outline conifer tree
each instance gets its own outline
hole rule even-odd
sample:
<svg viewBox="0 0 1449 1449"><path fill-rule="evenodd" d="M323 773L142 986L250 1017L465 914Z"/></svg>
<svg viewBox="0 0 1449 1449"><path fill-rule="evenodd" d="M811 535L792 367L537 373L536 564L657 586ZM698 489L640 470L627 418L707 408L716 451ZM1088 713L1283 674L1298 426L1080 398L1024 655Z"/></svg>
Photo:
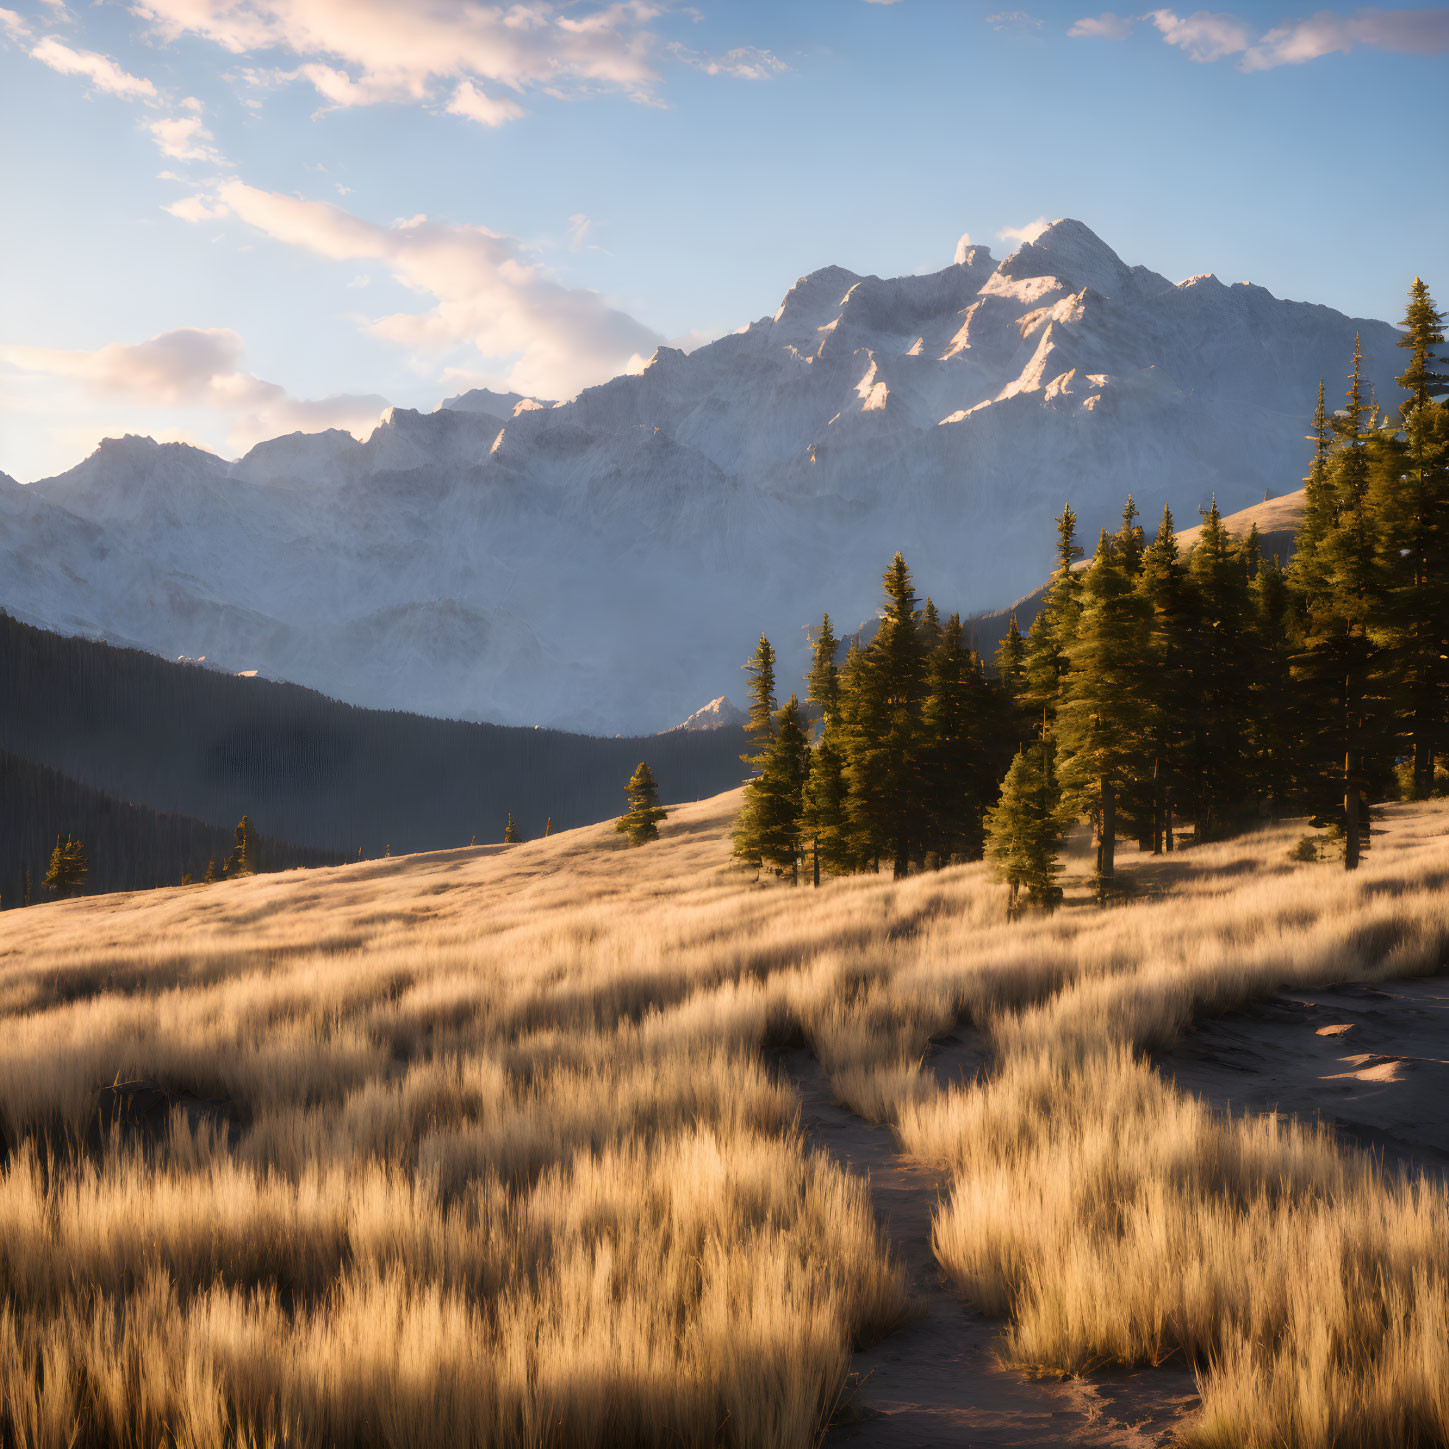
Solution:
<svg viewBox="0 0 1449 1449"><path fill-rule="evenodd" d="M1239 826L1250 806L1245 758L1249 704L1249 676L1245 666L1247 655L1248 591L1239 548L1225 528L1214 496L1188 560L1188 606L1190 626L1187 679L1189 703L1184 754L1184 789L1198 842L1219 838Z"/></svg>
<svg viewBox="0 0 1449 1449"><path fill-rule="evenodd" d="M1137 520L1139 516L1133 496L1129 492L1122 514L1122 524L1113 540L1120 566L1129 579L1135 579L1141 568L1146 546L1144 530Z"/></svg>
<svg viewBox="0 0 1449 1449"><path fill-rule="evenodd" d="M44 889L59 900L79 895L84 888L85 878L88 872L88 859L82 842L68 836L63 843L58 836L43 882Z"/></svg>
<svg viewBox="0 0 1449 1449"><path fill-rule="evenodd" d="M1166 505L1154 541L1145 551L1136 587L1150 610L1147 646L1148 667L1144 685L1144 700L1148 717L1142 768L1150 771L1149 799L1145 805L1151 822L1143 837L1153 853L1171 852L1174 845L1173 815L1182 788L1184 749L1190 705L1189 671L1190 627L1186 569L1182 562L1171 511Z"/></svg>
<svg viewBox="0 0 1449 1449"><path fill-rule="evenodd" d="M1080 617L1068 654L1068 668L1057 713L1059 772L1065 802L1092 819L1096 849L1099 889L1106 891L1115 876L1116 805L1119 794L1142 770L1148 726L1144 698L1148 662L1149 608L1119 563L1116 552L1104 530L1093 561L1084 575Z"/></svg>
<svg viewBox="0 0 1449 1449"><path fill-rule="evenodd" d="M927 660L922 718L923 844L939 865L982 857L982 819L990 788L985 731L989 724L989 697L978 656L966 647L960 615L953 613L938 629L937 642Z"/></svg>
<svg viewBox="0 0 1449 1449"><path fill-rule="evenodd" d="M514 823L511 812L508 812L503 839L503 843L508 844L519 843L521 837Z"/></svg>
<svg viewBox="0 0 1449 1449"><path fill-rule="evenodd" d="M802 851L810 860L813 883L819 886L821 871L833 875L845 873L854 867L848 806L848 790L841 753L836 743L837 731L828 725L824 736L811 753L803 797L800 821L800 839Z"/></svg>
<svg viewBox="0 0 1449 1449"><path fill-rule="evenodd" d="M657 783L648 764L642 760L632 775L627 788L628 811L616 822L616 831L627 835L629 846L640 846L659 839L658 823L667 818L667 812L660 806Z"/></svg>
<svg viewBox="0 0 1449 1449"><path fill-rule="evenodd" d="M773 737L773 723L776 710L775 689L775 650L763 633L754 652L743 668L751 676L747 691L749 717L745 727L750 749L741 759L757 775L762 767Z"/></svg>
<svg viewBox="0 0 1449 1449"><path fill-rule="evenodd" d="M1265 813L1276 823L1294 792L1297 778L1296 739L1298 724L1297 700L1291 677L1291 662L1295 647L1294 622L1287 577L1276 556L1262 561L1250 587L1248 653L1244 662L1248 677L1247 742L1249 779Z"/></svg>
<svg viewBox="0 0 1449 1449"><path fill-rule="evenodd" d="M1018 625L1017 614L1012 612L1007 632L998 645L993 661L998 681L1009 698L1016 700L1021 694L1025 680L1025 644Z"/></svg>
<svg viewBox="0 0 1449 1449"><path fill-rule="evenodd" d="M814 641L811 667L807 682L807 700L826 722L838 710L840 685L836 656L838 645L828 612L823 615L821 627Z"/></svg>
<svg viewBox="0 0 1449 1449"><path fill-rule="evenodd" d="M1449 525L1449 403L1434 401L1434 394L1449 391L1449 378L1439 371L1437 349L1444 344L1443 320L1422 280L1415 278L1398 345L1410 352L1409 364L1396 381L1407 395L1399 410L1403 433L1401 440L1385 434L1377 451L1372 507L1378 536L1380 568L1384 591L1379 630L1396 683L1395 705L1404 723L1410 754L1411 795L1421 799L1431 791L1436 753L1442 752L1449 722Z"/></svg>
<svg viewBox="0 0 1449 1449"><path fill-rule="evenodd" d="M1031 904L1051 908L1060 901L1062 892L1057 880L1063 831L1057 787L1051 767L1051 752L1044 742L1018 750L1001 786L999 799L985 818L985 852L995 875L1010 887L1009 908L1014 914L1024 889Z"/></svg>
<svg viewBox="0 0 1449 1449"><path fill-rule="evenodd" d="M208 859L207 867L203 877L203 884L212 884L217 883L220 878L217 871L214 857Z"/></svg>
<svg viewBox="0 0 1449 1449"><path fill-rule="evenodd" d="M31 905L32 901L32 897L31 874L28 865L23 872L22 905L27 907Z"/></svg>
<svg viewBox="0 0 1449 1449"><path fill-rule="evenodd" d="M846 766L853 825L863 857L891 860L896 878L905 877L912 859L920 857L923 821L920 761L921 711L924 694L924 663L919 643L914 590L909 570L899 552L883 575L886 602L875 638L861 654L852 704L853 719Z"/></svg>
<svg viewBox="0 0 1449 1449"><path fill-rule="evenodd" d="M223 866L223 872L228 879L252 875L256 869L254 832L248 816L244 814L235 828L233 849Z"/></svg>
<svg viewBox="0 0 1449 1449"><path fill-rule="evenodd" d="M1058 538L1057 565L1049 584L1045 600L1033 621L1026 640L1025 674L1026 684L1023 697L1035 716L1054 717L1062 680L1067 668L1067 651L1074 635L1080 607L1081 579L1071 564L1082 554L1075 542L1076 517L1069 505L1056 520Z"/></svg>
<svg viewBox="0 0 1449 1449"><path fill-rule="evenodd" d="M748 864L769 869L792 880L797 879L801 845L801 819L805 786L810 764L810 750L797 697L793 693L775 717L770 745L757 775L746 784L745 801L734 829L734 853Z"/></svg>
<svg viewBox="0 0 1449 1449"><path fill-rule="evenodd" d="M1313 567L1299 571L1304 617L1304 647L1294 659L1294 669L1307 709L1309 751L1318 755L1310 762L1310 798L1316 795L1321 815L1336 819L1344 832L1346 869L1357 867L1368 825L1363 797L1376 767L1380 772L1392 750L1387 741L1381 660L1369 627L1382 599L1382 562L1370 498L1373 472L1373 439L1367 426L1371 407L1364 399L1360 348L1357 341L1346 406L1332 421L1333 444L1322 477L1332 525L1310 537ZM1340 804L1324 809L1331 793Z"/></svg>

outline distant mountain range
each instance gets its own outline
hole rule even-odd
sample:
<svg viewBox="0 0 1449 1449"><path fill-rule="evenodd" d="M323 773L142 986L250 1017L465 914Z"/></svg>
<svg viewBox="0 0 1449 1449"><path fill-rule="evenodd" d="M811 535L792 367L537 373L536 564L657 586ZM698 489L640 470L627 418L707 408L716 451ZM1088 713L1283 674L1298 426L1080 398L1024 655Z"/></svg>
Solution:
<svg viewBox="0 0 1449 1449"><path fill-rule="evenodd" d="M763 629L780 649L783 677L804 668L804 626L827 607L847 632L874 611L879 573L898 548L942 607L982 611L1025 593L1049 568L1055 514L1070 500L1088 544L1132 490L1150 528L1165 501L1186 524L1215 491L1226 512L1291 489L1305 470L1305 433L1320 372L1336 398L1359 332L1368 376L1385 398L1401 365L1396 328L1203 275L1178 283L1123 261L1082 223L1064 219L998 263L984 247L963 247L941 272L883 280L830 266L798 280L775 313L690 354L662 347L640 373L618 377L561 404L475 390L431 413L392 409L365 443L339 431L271 439L232 464L193 448L132 437L108 441L70 472L23 487L0 475L0 606L33 623L306 683L349 702L508 723L644 733L669 727L710 699L741 692L740 664Z"/></svg>

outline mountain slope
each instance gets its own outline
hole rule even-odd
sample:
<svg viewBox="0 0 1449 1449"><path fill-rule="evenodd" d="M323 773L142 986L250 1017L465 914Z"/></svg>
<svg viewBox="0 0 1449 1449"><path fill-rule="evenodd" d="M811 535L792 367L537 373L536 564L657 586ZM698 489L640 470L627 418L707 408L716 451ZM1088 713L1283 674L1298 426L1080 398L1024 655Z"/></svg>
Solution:
<svg viewBox="0 0 1449 1449"><path fill-rule="evenodd" d="M0 750L0 817L6 824L0 835L0 902L6 909L23 903L24 873L29 871L32 902L47 899L41 885L52 848L59 835L74 836L86 846L89 866L84 890L88 894L178 884L187 872L201 882L209 860L220 870L234 846L233 830L176 813L155 811L88 786L54 769ZM345 858L340 852L297 846L262 835L255 840L255 865L259 872L340 864Z"/></svg>
<svg viewBox="0 0 1449 1449"><path fill-rule="evenodd" d="M509 812L526 837L603 819L622 811L627 780L640 758L650 761L666 803L704 797L739 783L744 736L738 727L644 739L571 736L552 731L467 723L355 708L294 685L248 679L37 629L0 614L0 749L59 770L83 784L163 812L179 812L228 831L245 812L258 830L295 843L347 855L439 848L500 839Z"/></svg>
<svg viewBox="0 0 1449 1449"><path fill-rule="evenodd" d="M1079 221L1062 220L998 264L984 247L961 247L952 265L929 275L884 279L830 266L798 280L775 313L690 354L662 347L645 367L558 404L479 390L428 414L392 409L364 444L341 432L271 440L232 465L184 446L111 439L75 470L24 489L0 487L0 562L14 561L0 603L29 620L298 680L359 703L595 730L660 730L738 684L737 667L762 629L775 638L787 674L804 665L801 625L826 607L849 627L874 611L878 573L899 548L925 588L952 607L981 610L1024 593L1049 566L1053 516L1070 499L1087 537L1115 518L1129 489L1149 519L1167 502L1186 518L1214 492L1230 511L1300 478L1317 377L1342 375L1362 334L1367 373L1385 399L1400 364L1394 328L1203 276L1177 284L1123 260Z"/></svg>

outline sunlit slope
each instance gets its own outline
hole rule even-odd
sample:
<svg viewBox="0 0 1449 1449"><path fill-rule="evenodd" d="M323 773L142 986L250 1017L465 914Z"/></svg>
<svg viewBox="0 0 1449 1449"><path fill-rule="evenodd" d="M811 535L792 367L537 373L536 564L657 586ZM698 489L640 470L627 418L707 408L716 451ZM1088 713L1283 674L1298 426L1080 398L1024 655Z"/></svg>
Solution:
<svg viewBox="0 0 1449 1449"><path fill-rule="evenodd" d="M1391 1179L1314 1127L1266 1118L1226 1120L1174 1089L1145 1059L1193 1021L1285 985L1440 970L1449 940L1449 810L1442 804L1392 806L1360 872L1287 860L1301 823L1153 861L1123 852L1138 901L1102 913L1074 883L1057 915L1006 922L1003 890L977 865L909 878L856 877L815 890L755 882L728 859L736 792L673 811L659 843L630 851L607 823L510 848L457 850L201 887L50 905L0 916L0 1285L0 1408L5 1434L24 1444L298 1443L811 1445L837 1398L852 1345L890 1328L904 1301L861 1185L799 1136L797 1093L776 1049L804 1040L852 1108L894 1125L904 1148L941 1165L950 1186L937 1215L937 1254L966 1298L1001 1316L1010 1358L1047 1371L1184 1359L1197 1370L1204 1406L1184 1435L1195 1446L1384 1446L1449 1438L1449 1256L1443 1187ZM965 1023L977 1027L992 1070L977 1084L937 1081L928 1044Z"/></svg>

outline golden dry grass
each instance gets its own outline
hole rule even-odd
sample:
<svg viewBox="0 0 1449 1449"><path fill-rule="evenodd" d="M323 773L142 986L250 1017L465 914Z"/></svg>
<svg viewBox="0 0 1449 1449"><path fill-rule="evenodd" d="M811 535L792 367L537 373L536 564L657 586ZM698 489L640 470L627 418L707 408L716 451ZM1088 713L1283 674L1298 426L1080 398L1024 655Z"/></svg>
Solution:
<svg viewBox="0 0 1449 1449"><path fill-rule="evenodd" d="M1358 875L1286 862L1290 828L1156 862L1126 861L1158 893L1126 908L1006 922L1003 892L975 865L906 880L844 879L818 891L755 885L728 862L734 794L675 811L659 844L629 852L607 824L510 849L464 850L202 887L50 905L0 916L0 1285L0 1411L6 1437L21 1445L812 1444L840 1390L852 1343L891 1326L904 1300L861 1183L807 1148L768 1049L804 1034L849 1106L894 1126L906 1149L948 1165L955 1184L937 1219L938 1256L966 1294L1006 1319L1009 1355L1050 1372L1187 1355L1200 1373L1204 1409L1187 1431L1196 1445L1319 1446L1449 1442L1449 1216L1442 1187L1389 1179L1309 1126L1217 1116L1170 1087L1142 1057L1192 1019L1284 984L1438 969L1449 937L1449 812L1404 805ZM97 1088L137 1077L237 1104L239 1128L173 1114L167 1132L95 1129ZM986 1079L943 1090L920 1064L929 1040L967 1018L994 1049Z"/></svg>

